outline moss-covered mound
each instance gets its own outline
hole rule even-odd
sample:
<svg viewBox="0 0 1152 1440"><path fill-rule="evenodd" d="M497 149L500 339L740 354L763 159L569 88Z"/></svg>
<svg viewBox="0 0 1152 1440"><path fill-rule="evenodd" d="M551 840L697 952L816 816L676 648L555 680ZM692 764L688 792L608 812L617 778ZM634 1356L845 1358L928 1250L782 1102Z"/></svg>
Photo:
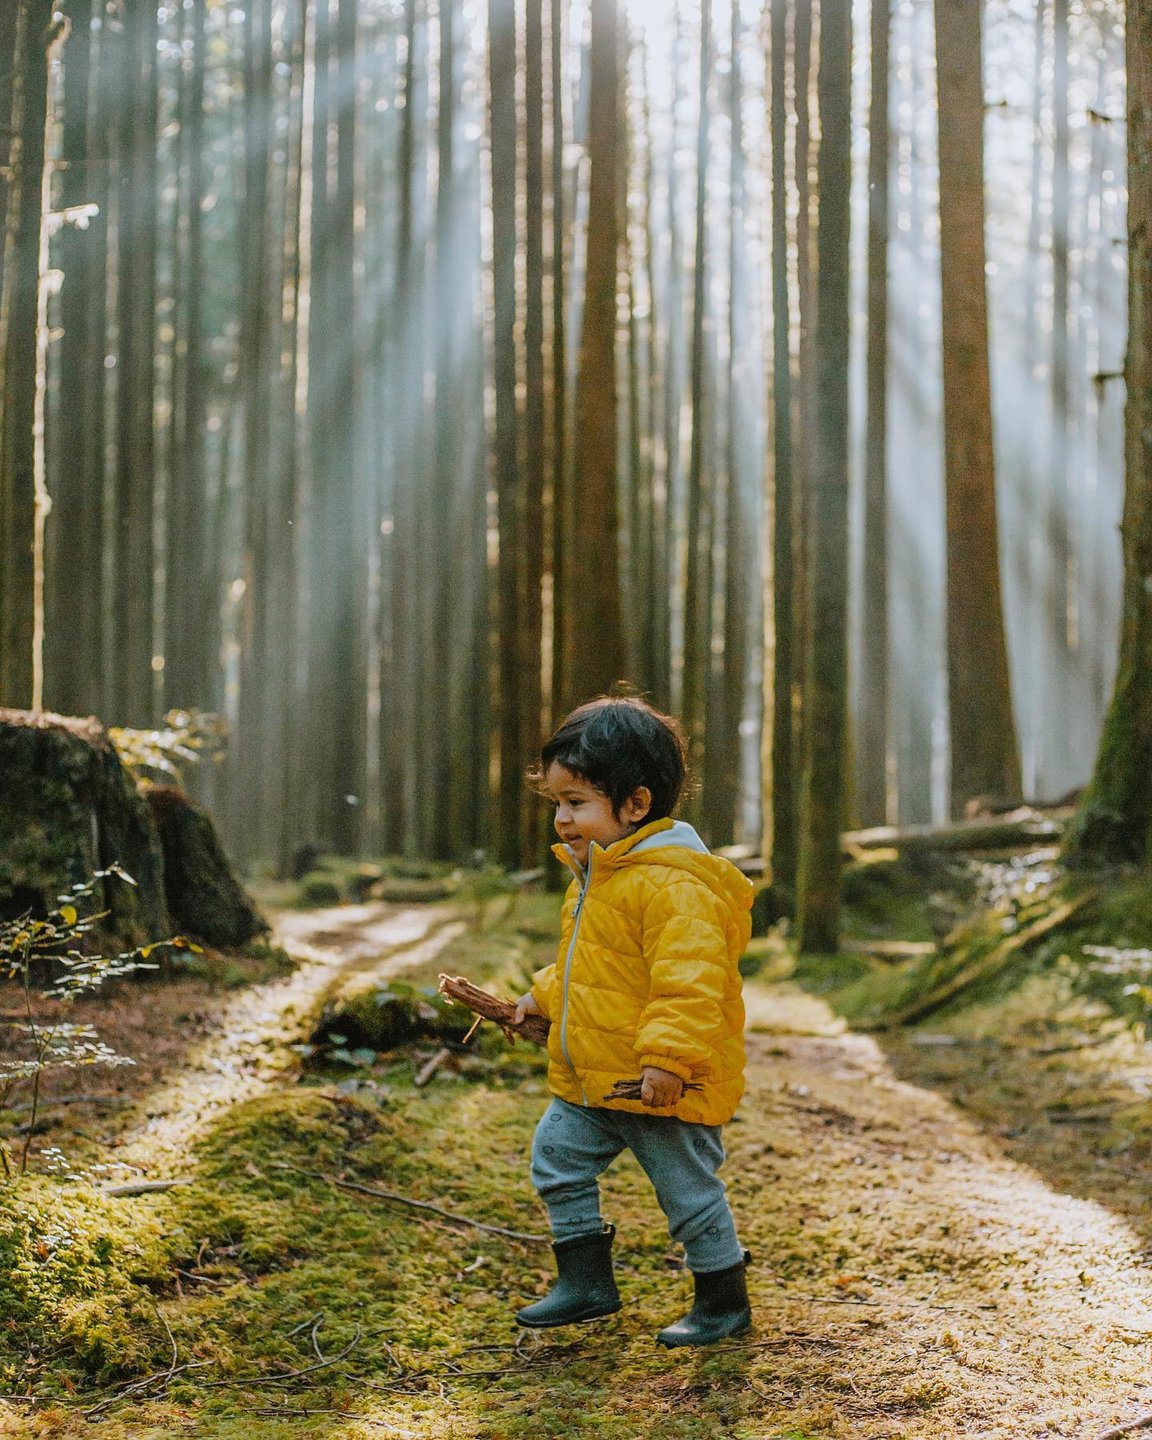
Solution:
<svg viewBox="0 0 1152 1440"><path fill-rule="evenodd" d="M165 938L173 932L165 898L161 845L147 808L100 723L93 719L73 719L50 714L0 710L0 914L12 918L26 911L42 916L52 908L57 896L116 863L136 881L133 887L111 876L101 884L95 902L109 913L99 939L118 949Z"/></svg>

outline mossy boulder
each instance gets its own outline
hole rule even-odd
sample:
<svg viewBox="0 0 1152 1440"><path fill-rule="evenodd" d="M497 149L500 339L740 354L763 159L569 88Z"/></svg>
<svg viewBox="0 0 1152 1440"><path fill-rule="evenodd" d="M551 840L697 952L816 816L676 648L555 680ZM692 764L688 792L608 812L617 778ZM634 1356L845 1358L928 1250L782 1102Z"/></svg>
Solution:
<svg viewBox="0 0 1152 1440"><path fill-rule="evenodd" d="M109 914L99 936L100 943L125 948L165 938L173 932L164 889L164 863L160 840L146 804L98 720L0 709L0 915L47 914L60 894L116 863L135 880L134 887L112 876L102 882L94 898L98 906Z"/></svg>
<svg viewBox="0 0 1152 1440"><path fill-rule="evenodd" d="M149 786L143 792L163 849L165 893L169 910L178 930L217 948L236 948L267 932L269 926L234 876L210 816L179 789L171 786Z"/></svg>
<svg viewBox="0 0 1152 1440"><path fill-rule="evenodd" d="M477 1018L461 1006L449 1005L434 991L415 987L397 981L352 993L326 1006L310 1038L311 1044L322 1047L334 1044L351 1049L386 1051L424 1038L434 1038L444 1042L460 1042Z"/></svg>

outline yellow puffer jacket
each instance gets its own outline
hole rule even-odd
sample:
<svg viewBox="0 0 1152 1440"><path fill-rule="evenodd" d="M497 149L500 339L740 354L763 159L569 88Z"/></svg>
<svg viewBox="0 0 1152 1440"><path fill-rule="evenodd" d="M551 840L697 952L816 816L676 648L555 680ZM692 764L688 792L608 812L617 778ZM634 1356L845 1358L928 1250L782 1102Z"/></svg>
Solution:
<svg viewBox="0 0 1152 1440"><path fill-rule="evenodd" d="M577 874L564 903L558 960L535 975L532 996L552 1024L549 1039L549 1088L569 1103L654 1115L671 1114L690 1122L719 1126L731 1118L744 1091L744 1011L738 962L750 938L752 885L731 863L709 853L690 825L663 818L604 848L592 844L586 873L567 846L556 845L553 852ZM658 1066L702 1087L684 1092L677 1106L654 1110L637 1101L605 1101L616 1081L637 1078L647 1065Z"/></svg>

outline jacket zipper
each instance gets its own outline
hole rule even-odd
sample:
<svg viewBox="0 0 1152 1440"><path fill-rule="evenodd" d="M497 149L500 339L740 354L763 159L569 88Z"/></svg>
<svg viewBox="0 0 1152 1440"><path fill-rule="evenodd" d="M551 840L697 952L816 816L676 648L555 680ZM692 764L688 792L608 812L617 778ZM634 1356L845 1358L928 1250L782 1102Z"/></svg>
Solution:
<svg viewBox="0 0 1152 1440"><path fill-rule="evenodd" d="M588 1104L586 1092L580 1082L568 1050L567 1037L569 986L572 963L584 903L591 880L594 860L594 845L590 845L587 868L585 872L583 883L573 914L573 929L566 955L564 974L560 1036L562 1053L580 1087L582 1102L585 1106Z"/></svg>

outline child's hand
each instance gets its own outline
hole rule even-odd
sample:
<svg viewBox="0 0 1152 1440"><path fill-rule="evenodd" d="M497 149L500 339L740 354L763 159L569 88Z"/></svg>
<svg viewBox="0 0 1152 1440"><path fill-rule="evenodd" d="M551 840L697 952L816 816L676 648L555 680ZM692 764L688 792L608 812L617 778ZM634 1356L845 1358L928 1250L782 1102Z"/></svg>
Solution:
<svg viewBox="0 0 1152 1440"><path fill-rule="evenodd" d="M544 1013L537 1004L531 992L528 992L519 999L516 1006L514 1017L514 1023L518 1025L523 1023L526 1016L530 1014L540 1015Z"/></svg>
<svg viewBox="0 0 1152 1440"><path fill-rule="evenodd" d="M650 1108L663 1108L675 1106L683 1095L684 1082L677 1074L653 1066L647 1066L642 1069L641 1080L641 1102Z"/></svg>

